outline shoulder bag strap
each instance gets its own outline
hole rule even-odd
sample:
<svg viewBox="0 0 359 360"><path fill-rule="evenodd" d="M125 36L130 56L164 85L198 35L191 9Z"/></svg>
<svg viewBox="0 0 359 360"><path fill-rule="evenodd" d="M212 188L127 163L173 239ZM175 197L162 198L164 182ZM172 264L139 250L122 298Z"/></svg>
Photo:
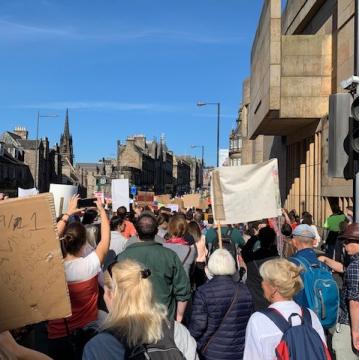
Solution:
<svg viewBox="0 0 359 360"><path fill-rule="evenodd" d="M304 269L305 270L307 271L311 269L311 264L304 258L300 256L296 257L293 257L293 259L294 259L299 262L299 263Z"/></svg>
<svg viewBox="0 0 359 360"><path fill-rule="evenodd" d="M268 317L280 330L283 333L289 329L290 325L286 319L276 310L272 308L267 308L263 310L258 311Z"/></svg>
<svg viewBox="0 0 359 360"><path fill-rule="evenodd" d="M231 310L238 297L239 293L239 286L236 286L236 290L231 303L222 320L220 324L216 330L204 346L202 352L203 353L206 351L210 343L215 336L218 332L224 322Z"/></svg>
<svg viewBox="0 0 359 360"><path fill-rule="evenodd" d="M68 322L66 318L63 318L64 322L67 335L68 336L72 335L71 334L68 324Z"/></svg>
<svg viewBox="0 0 359 360"><path fill-rule="evenodd" d="M188 250L187 254L182 262L182 265L184 265L189 256L191 252L191 246L189 246L189 250Z"/></svg>
<svg viewBox="0 0 359 360"><path fill-rule="evenodd" d="M312 327L312 318L310 312L307 307L303 307L301 308L302 310L302 317L304 324L308 324L309 326L309 323Z"/></svg>

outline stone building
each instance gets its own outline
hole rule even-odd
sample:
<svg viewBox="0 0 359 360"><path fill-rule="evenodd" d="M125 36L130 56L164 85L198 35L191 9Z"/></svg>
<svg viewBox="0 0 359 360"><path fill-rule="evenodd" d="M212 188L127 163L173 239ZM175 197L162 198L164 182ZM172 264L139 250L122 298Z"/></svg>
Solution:
<svg viewBox="0 0 359 360"><path fill-rule="evenodd" d="M28 187L37 187L40 192L48 192L50 183L61 183L61 158L58 145L53 148L50 148L48 139L30 140L28 138L28 131L24 128L18 127L12 132L8 131L3 133L2 136L3 148L9 153L18 161L23 162L30 170L25 181Z"/></svg>
<svg viewBox="0 0 359 360"><path fill-rule="evenodd" d="M81 197L85 197L89 198L93 197L95 191L106 191L106 189L101 189L100 182L101 174L100 167L100 163L77 163L75 168L79 180ZM106 183L107 185L107 178Z"/></svg>
<svg viewBox="0 0 359 360"><path fill-rule="evenodd" d="M141 135L134 135L136 136L131 136L126 139L126 143L121 145L118 151L118 160L120 168L120 173L126 178L128 178L131 185L135 185L140 189L144 191L154 191L156 174L155 175L156 167L156 159L152 155L157 153L155 145L153 148L152 144L147 143L145 136Z"/></svg>
<svg viewBox="0 0 359 360"><path fill-rule="evenodd" d="M232 131L230 135L229 142L229 166L236 166L241 165L242 153L242 138L241 129L240 118L241 116L240 111L237 119L235 128Z"/></svg>
<svg viewBox="0 0 359 360"><path fill-rule="evenodd" d="M287 209L295 209L300 213L305 210L310 212L319 226L331 212L331 206L338 203L343 208L351 204L352 190L352 182L328 176L328 131L329 95L344 91L340 85L341 81L354 74L354 0L288 0L285 9L281 12L281 0L265 0L250 54L251 70L250 77L244 81L238 133L242 137L241 164L255 163L278 157L281 196L283 204Z"/></svg>
<svg viewBox="0 0 359 360"><path fill-rule="evenodd" d="M185 159L175 156L173 158L173 168L174 190L174 194L179 195L186 194L191 192L191 164Z"/></svg>
<svg viewBox="0 0 359 360"><path fill-rule="evenodd" d="M182 160L189 164L190 168L190 189L188 192L194 193L195 192L203 186L203 170L202 161L194 157L188 156L177 156L177 160Z"/></svg>
<svg viewBox="0 0 359 360"><path fill-rule="evenodd" d="M0 192L5 193L11 197L16 197L18 188L20 187L25 189L33 187L34 180L31 173L28 165L24 164L23 159L24 152L20 152L15 147L11 147L4 143L0 141Z"/></svg>
<svg viewBox="0 0 359 360"><path fill-rule="evenodd" d="M136 185L138 190L147 191L153 191L157 194L161 194L165 193L172 194L174 190L173 169L173 153L168 149L163 137L158 144L157 140L147 141L145 135L134 135L127 138L124 144L117 142L117 159L102 159L101 163L80 163L76 164L76 172L80 182L87 192L88 196L92 196L94 191L103 191L110 196L111 192L111 179L122 178L129 179L130 185Z"/></svg>
<svg viewBox="0 0 359 360"><path fill-rule="evenodd" d="M131 184L136 186L140 189L146 191L153 191L157 194L169 193L173 193L173 153L169 151L163 137L158 144L157 140L147 141L145 135L135 135L127 138L125 144L118 144L118 160L117 169L122 176L129 179Z"/></svg>

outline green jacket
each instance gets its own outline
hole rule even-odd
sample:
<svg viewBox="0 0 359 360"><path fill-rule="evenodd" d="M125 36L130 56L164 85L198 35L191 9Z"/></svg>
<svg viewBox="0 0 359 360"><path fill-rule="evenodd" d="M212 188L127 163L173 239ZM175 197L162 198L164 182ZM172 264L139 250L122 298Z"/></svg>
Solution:
<svg viewBox="0 0 359 360"><path fill-rule="evenodd" d="M191 291L189 279L177 254L171 250L154 241L144 241L131 244L124 251L118 255L117 260L132 259L137 261L151 270L151 274L150 278L152 282L157 301L167 306L169 319L175 319L176 301L188 301L191 297Z"/></svg>
<svg viewBox="0 0 359 360"><path fill-rule="evenodd" d="M238 245L241 249L245 244L245 242L239 230L235 228L232 228L231 237L232 242L236 245ZM217 228L211 228L207 230L206 237L205 237L207 245L213 243L217 238L218 237ZM226 234L228 230L228 226L222 226L221 229L222 236L223 238Z"/></svg>

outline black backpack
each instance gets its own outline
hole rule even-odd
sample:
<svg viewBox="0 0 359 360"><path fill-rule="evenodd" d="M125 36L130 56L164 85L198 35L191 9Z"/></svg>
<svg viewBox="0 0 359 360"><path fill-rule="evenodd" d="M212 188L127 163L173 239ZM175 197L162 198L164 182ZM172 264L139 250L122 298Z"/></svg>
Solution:
<svg viewBox="0 0 359 360"><path fill-rule="evenodd" d="M235 261L236 267L238 267L237 260L237 253L238 245L234 244L231 237L232 235L233 229L229 227L228 226L226 233L223 235L222 233L222 245L223 249L225 249L230 252ZM216 237L212 244L208 244L208 255L210 256L213 252L219 248L219 244L218 233L216 230Z"/></svg>
<svg viewBox="0 0 359 360"><path fill-rule="evenodd" d="M128 360L185 360L185 357L175 344L174 335L174 322L173 320L169 322L165 321L163 325L163 338L154 344L145 344L136 346L132 348L126 348L125 359ZM119 340L123 345L123 343L119 338ZM116 336L112 332L112 335Z"/></svg>

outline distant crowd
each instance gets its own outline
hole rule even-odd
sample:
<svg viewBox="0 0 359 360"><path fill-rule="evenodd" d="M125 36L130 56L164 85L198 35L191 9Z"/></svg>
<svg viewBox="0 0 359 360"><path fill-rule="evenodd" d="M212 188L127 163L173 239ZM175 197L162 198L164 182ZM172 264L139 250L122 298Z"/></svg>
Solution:
<svg viewBox="0 0 359 360"><path fill-rule="evenodd" d="M346 214L337 206L332 207L333 213L318 230L312 215L305 211L299 216L294 209L288 212L284 208L282 217L241 224L215 224L210 207L207 211L196 209L181 209L176 213L165 207L155 209L150 206L131 205L130 209L121 207L112 212L105 209L100 200L96 201L96 208L78 209L79 196L74 196L69 203L68 209L58 218L57 227L64 259L64 269L70 296L72 315L66 318L47 321L0 334L0 359L81 359L88 360L153 359L204 359L208 360L243 359L247 360L268 359L331 359L344 360L359 359L359 224L353 222L352 208L345 209Z"/></svg>

